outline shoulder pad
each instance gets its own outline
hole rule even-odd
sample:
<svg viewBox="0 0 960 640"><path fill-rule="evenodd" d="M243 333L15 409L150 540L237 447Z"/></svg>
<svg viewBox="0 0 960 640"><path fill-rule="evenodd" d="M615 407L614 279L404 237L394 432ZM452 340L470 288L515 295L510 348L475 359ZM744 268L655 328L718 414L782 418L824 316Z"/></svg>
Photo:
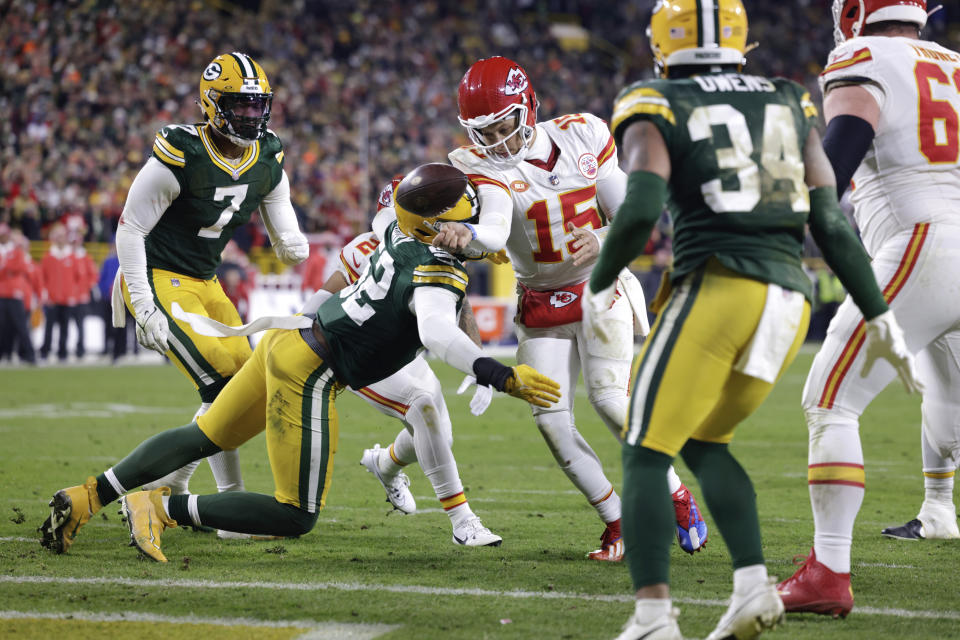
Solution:
<svg viewBox="0 0 960 640"><path fill-rule="evenodd" d="M639 82L629 86L620 92L615 101L613 115L611 119L611 130L617 135L619 129L637 117L653 118L657 117L664 120L672 126L676 126L676 118L672 109L669 97L669 86L666 82L654 80Z"/></svg>
<svg viewBox="0 0 960 640"><path fill-rule="evenodd" d="M180 168L184 167L193 147L200 138L194 125L172 124L161 128L156 134L152 150L155 157L167 166Z"/></svg>

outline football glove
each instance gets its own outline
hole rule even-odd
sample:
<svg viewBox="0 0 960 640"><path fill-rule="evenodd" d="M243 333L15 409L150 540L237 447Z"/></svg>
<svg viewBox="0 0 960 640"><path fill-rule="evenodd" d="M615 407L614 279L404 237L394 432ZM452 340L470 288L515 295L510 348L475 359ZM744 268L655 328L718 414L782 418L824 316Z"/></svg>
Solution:
<svg viewBox="0 0 960 640"><path fill-rule="evenodd" d="M559 384L528 365L519 365L512 368L511 374L507 379L504 386L504 391L512 396L523 400L533 405L546 408L559 400L561 396Z"/></svg>
<svg viewBox="0 0 960 640"><path fill-rule="evenodd" d="M487 253L484 259L489 262L496 265L509 263L510 261L504 249L502 249L494 253Z"/></svg>
<svg viewBox="0 0 960 640"><path fill-rule="evenodd" d="M893 312L890 310L866 322L866 339L864 364L860 375L864 377L868 376L874 365L879 358L887 360L894 368L908 393L922 393L924 387L918 377L913 355L907 350L902 329L896 321Z"/></svg>
<svg viewBox="0 0 960 640"><path fill-rule="evenodd" d="M139 344L148 349L156 351L162 354L168 350L168 343L169 327L167 318L156 306L144 309L137 313L136 328L136 336Z"/></svg>
<svg viewBox="0 0 960 640"><path fill-rule="evenodd" d="M277 256L284 264L291 265L295 265L305 261L309 254L309 243L306 237L298 231L288 231L280 234L275 246L275 252Z"/></svg>
<svg viewBox="0 0 960 640"><path fill-rule="evenodd" d="M598 292L593 293L588 282L584 288L581 302L582 318L582 323L587 335L594 333L601 343L608 344L613 336L604 325L601 315L612 306L618 281L614 280L608 287Z"/></svg>
<svg viewBox="0 0 960 640"><path fill-rule="evenodd" d="M491 386L485 385L478 385L470 404L471 413L476 416L482 415L492 402L493 390ZM477 382L475 377L471 375L467 375L457 390L457 395L461 395L466 392L469 387Z"/></svg>

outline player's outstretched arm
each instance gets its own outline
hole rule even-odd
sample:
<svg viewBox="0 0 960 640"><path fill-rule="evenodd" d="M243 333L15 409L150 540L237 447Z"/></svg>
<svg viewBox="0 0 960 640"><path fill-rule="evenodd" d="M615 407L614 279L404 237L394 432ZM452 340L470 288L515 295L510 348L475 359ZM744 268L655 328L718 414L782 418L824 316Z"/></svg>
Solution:
<svg viewBox="0 0 960 640"><path fill-rule="evenodd" d="M491 387L538 406L547 407L559 400L560 396L559 384L526 365L509 367L486 355L457 325L456 312L457 297L453 292L439 287L425 286L416 288L413 298L413 306L417 319L419 335L424 346L451 366L476 377L478 385Z"/></svg>
<svg viewBox="0 0 960 640"><path fill-rule="evenodd" d="M281 180L275 188L265 196L261 202L260 210L269 236L278 258L287 265L295 265L305 261L309 254L309 242L300 230L296 215L290 199L289 180L284 170Z"/></svg>

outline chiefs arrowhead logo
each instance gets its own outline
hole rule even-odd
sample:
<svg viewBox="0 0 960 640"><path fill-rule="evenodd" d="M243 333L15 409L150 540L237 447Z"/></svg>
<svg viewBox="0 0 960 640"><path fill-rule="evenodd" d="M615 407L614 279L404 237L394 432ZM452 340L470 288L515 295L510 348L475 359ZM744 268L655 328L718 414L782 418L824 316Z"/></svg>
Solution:
<svg viewBox="0 0 960 640"><path fill-rule="evenodd" d="M519 95L528 88L528 80L523 70L518 67L514 67L508 73L504 88L505 95Z"/></svg>
<svg viewBox="0 0 960 640"><path fill-rule="evenodd" d="M549 300L551 306L558 308L564 307L574 302L579 299L579 295L575 293L561 290L553 292Z"/></svg>

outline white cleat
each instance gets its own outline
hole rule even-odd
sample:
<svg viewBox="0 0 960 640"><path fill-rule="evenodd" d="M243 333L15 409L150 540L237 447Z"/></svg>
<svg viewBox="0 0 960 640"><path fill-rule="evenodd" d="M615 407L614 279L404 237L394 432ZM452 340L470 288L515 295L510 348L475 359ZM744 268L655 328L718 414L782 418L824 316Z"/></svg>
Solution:
<svg viewBox="0 0 960 640"><path fill-rule="evenodd" d="M630 617L619 636L614 640L683 640L677 621L680 611L676 608L671 608L670 612L652 621L644 623L638 621L635 614Z"/></svg>
<svg viewBox="0 0 960 640"><path fill-rule="evenodd" d="M468 519L459 525L454 527L452 540L456 545L471 546L500 546L502 542L502 538L492 532L483 525L479 517L474 516Z"/></svg>
<svg viewBox="0 0 960 640"><path fill-rule="evenodd" d="M730 605L716 627L706 640L751 640L759 636L764 630L774 629L785 620L785 608L775 586L776 578L770 578L767 582L758 584L744 596L732 596Z"/></svg>
<svg viewBox="0 0 960 640"><path fill-rule="evenodd" d="M925 539L955 539L960 538L960 531L958 527L955 508L933 507L924 504L917 518L921 523L921 536Z"/></svg>
<svg viewBox="0 0 960 640"><path fill-rule="evenodd" d="M416 510L416 502L409 489L410 481L406 474L400 470L393 478L386 478L382 473L379 466L379 457L384 450L377 443L373 448L364 450L360 463L377 478L385 491L388 502L396 509L405 514L413 514Z"/></svg>

